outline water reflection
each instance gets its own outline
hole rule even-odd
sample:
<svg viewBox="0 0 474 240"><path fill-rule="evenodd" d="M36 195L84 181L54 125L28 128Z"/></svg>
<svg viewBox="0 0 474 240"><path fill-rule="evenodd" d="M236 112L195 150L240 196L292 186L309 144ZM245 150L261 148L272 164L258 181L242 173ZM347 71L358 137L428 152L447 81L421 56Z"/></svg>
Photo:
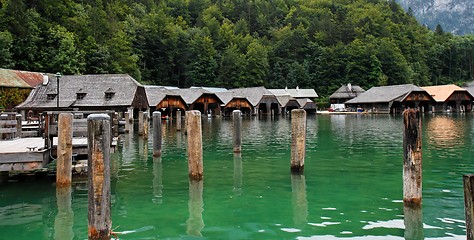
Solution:
<svg viewBox="0 0 474 240"><path fill-rule="evenodd" d="M464 126L465 120L463 119L460 121L456 119L452 116L436 116L428 120L427 127L427 134L429 137L429 143L437 147L450 148L459 147L464 144Z"/></svg>
<svg viewBox="0 0 474 240"><path fill-rule="evenodd" d="M234 176L233 174L234 182L234 186L233 190L236 195L241 195L242 193L242 180L243 176L242 169L242 158L241 153L234 153Z"/></svg>
<svg viewBox="0 0 474 240"><path fill-rule="evenodd" d="M405 229L404 236L406 240L419 240L424 239L423 226L423 221L422 208L420 207L413 207L415 208L405 206L404 209L404 221Z"/></svg>
<svg viewBox="0 0 474 240"><path fill-rule="evenodd" d="M308 204L306 196L306 187L305 176L300 174L291 174L292 197L293 215L293 220L296 227L304 227L308 222L307 217L308 219Z"/></svg>
<svg viewBox="0 0 474 240"><path fill-rule="evenodd" d="M205 227L202 214L204 210L203 207L203 181L199 181L189 180L189 199L188 203L189 217L186 222L187 226L187 234L191 236L195 236L199 237L202 236L201 230Z"/></svg>
<svg viewBox="0 0 474 240"><path fill-rule="evenodd" d="M64 187L58 187L56 190L56 197L58 212L55 219L54 224L54 239L59 240L64 240L73 239L74 237L73 227L74 223L74 214L72 210L72 202L71 192L72 194L71 186Z"/></svg>
<svg viewBox="0 0 474 240"><path fill-rule="evenodd" d="M163 201L163 191L162 174L163 176L162 169L162 158L160 157L154 157L153 160L153 184L152 182L153 190L153 197L152 199L153 203L162 203Z"/></svg>

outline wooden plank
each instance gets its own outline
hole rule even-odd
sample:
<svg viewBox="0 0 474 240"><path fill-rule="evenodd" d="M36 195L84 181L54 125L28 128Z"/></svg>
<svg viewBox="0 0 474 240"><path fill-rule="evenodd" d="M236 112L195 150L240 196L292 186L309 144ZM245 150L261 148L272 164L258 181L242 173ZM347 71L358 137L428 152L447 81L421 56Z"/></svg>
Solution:
<svg viewBox="0 0 474 240"><path fill-rule="evenodd" d="M0 120L0 125L9 126L13 126L17 125L17 121L15 120Z"/></svg>
<svg viewBox="0 0 474 240"><path fill-rule="evenodd" d="M0 163L16 163L37 162L43 162L45 157L44 154L47 150L44 150L40 151L30 151L26 152L6 153L0 154Z"/></svg>
<svg viewBox="0 0 474 240"><path fill-rule="evenodd" d="M5 133L15 133L17 132L17 128L0 128L0 134Z"/></svg>
<svg viewBox="0 0 474 240"><path fill-rule="evenodd" d="M0 154L5 153L25 152L28 151L28 147L36 147L37 151L44 148L44 142L43 138L39 137L34 137L32 138L19 138L17 139L0 141Z"/></svg>

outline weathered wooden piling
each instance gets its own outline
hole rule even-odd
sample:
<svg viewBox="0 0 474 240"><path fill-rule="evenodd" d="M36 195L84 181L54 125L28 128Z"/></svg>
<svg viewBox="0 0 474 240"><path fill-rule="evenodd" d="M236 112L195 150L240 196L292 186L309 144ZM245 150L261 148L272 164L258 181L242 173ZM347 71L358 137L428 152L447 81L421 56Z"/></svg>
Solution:
<svg viewBox="0 0 474 240"><path fill-rule="evenodd" d="M150 122L150 118L148 110L147 112L144 112L144 122L143 122L144 124L143 129L144 127L144 132L143 137L148 140L149 132L150 126L149 128Z"/></svg>
<svg viewBox="0 0 474 240"><path fill-rule="evenodd" d="M403 147L404 151L403 160L403 200L405 205L412 206L416 206L421 205L422 201L422 142L421 121L420 112L415 109L408 109L403 112L404 125L403 136Z"/></svg>
<svg viewBox="0 0 474 240"><path fill-rule="evenodd" d="M89 190L88 201L88 240L95 240L110 239L111 227L111 219L110 206L111 202L110 181L110 123L110 117L105 114L93 114L88 116L88 179Z"/></svg>
<svg viewBox="0 0 474 240"><path fill-rule="evenodd" d="M22 115L20 114L16 114L16 122L17 120L16 128L17 126L16 136L17 138L21 138L22 136Z"/></svg>
<svg viewBox="0 0 474 240"><path fill-rule="evenodd" d="M463 175L464 197L465 215L466 235L468 240L470 240L474 239L474 174L465 174L467 175Z"/></svg>
<svg viewBox="0 0 474 240"><path fill-rule="evenodd" d="M129 112L125 112L125 118L124 116L125 120L125 131L126 133L130 132L130 124L129 117L130 119L129 114Z"/></svg>
<svg viewBox="0 0 474 240"><path fill-rule="evenodd" d="M241 152L242 138L242 115L240 110L234 110L233 113L233 126L234 130L233 135L233 144L234 142L233 151L235 153L239 153Z"/></svg>
<svg viewBox="0 0 474 240"><path fill-rule="evenodd" d="M189 217L186 222L187 226L187 234L191 236L198 237L202 236L201 232L204 227L203 214L204 209L203 208L203 181L198 181L190 179L189 184L189 199L188 203L189 213Z"/></svg>
<svg viewBox="0 0 474 240"><path fill-rule="evenodd" d="M73 125L73 113L60 113L58 117L58 134L57 157L56 182L57 187L61 187L70 185L72 180L72 147Z"/></svg>
<svg viewBox="0 0 474 240"><path fill-rule="evenodd" d="M404 206L404 223L405 227L404 236L405 240L417 240L424 239L423 224L423 219L422 210L421 206L417 206L413 207L409 206Z"/></svg>
<svg viewBox="0 0 474 240"><path fill-rule="evenodd" d="M182 118L181 114L181 110L178 109L176 113L176 129L177 131L181 131L182 123L181 118Z"/></svg>
<svg viewBox="0 0 474 240"><path fill-rule="evenodd" d="M162 146L162 136L161 117L161 113L157 111L156 111L154 112L153 113L153 156L161 156Z"/></svg>
<svg viewBox="0 0 474 240"><path fill-rule="evenodd" d="M138 118L138 132L139 136L143 136L144 132L144 113L143 111L139 111Z"/></svg>
<svg viewBox="0 0 474 240"><path fill-rule="evenodd" d="M74 214L72 210L72 195L71 197L72 190L70 185L59 188L56 188L56 195L57 209L58 211L54 223L54 239L57 240L70 239L74 239L74 233L73 229L74 221Z"/></svg>
<svg viewBox="0 0 474 240"><path fill-rule="evenodd" d="M305 143L306 145L306 111L303 109L295 109L291 111L292 136L291 149L291 172L296 173L302 173L304 169L304 164L306 148Z"/></svg>
<svg viewBox="0 0 474 240"><path fill-rule="evenodd" d="M193 180L202 180L203 176L203 169L202 146L202 133L201 112L197 110L186 111L187 140L188 146L187 150L188 156L188 162L189 178Z"/></svg>

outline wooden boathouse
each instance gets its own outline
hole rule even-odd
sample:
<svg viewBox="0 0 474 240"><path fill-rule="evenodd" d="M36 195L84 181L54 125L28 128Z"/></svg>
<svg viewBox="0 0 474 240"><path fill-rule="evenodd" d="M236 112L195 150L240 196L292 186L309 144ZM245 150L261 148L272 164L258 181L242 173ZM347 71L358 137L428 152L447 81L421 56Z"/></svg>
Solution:
<svg viewBox="0 0 474 240"><path fill-rule="evenodd" d="M151 86L147 85L145 88L147 98L149 104L150 112L157 111L161 111L162 117L167 116L175 116L176 111L180 110L184 112L188 109L188 106L180 94L174 91L179 88L174 88L158 86Z"/></svg>
<svg viewBox="0 0 474 240"><path fill-rule="evenodd" d="M133 110L136 117L139 110L146 110L149 106L144 87L134 79L128 75L124 74L102 74L100 75L69 75L58 77L54 75L47 75L44 82L36 87L29 95L25 102L18 105L15 109L27 111L33 111L35 115L47 111L103 111L107 110L122 113Z"/></svg>
<svg viewBox="0 0 474 240"><path fill-rule="evenodd" d="M448 85L444 85L432 86L420 87L426 91L434 98L435 102L430 110L430 111L435 112L464 112L472 110L472 102L474 101L474 97L467 90L453 84Z"/></svg>
<svg viewBox="0 0 474 240"><path fill-rule="evenodd" d="M349 100L354 98L366 91L365 90L359 86L348 83L347 85L343 85L332 94L330 95L329 99L331 104L342 104Z"/></svg>
<svg viewBox="0 0 474 240"><path fill-rule="evenodd" d="M276 115L280 113L281 106L277 99L275 95L273 94L267 89L263 87L253 87L249 88L244 88L232 89L233 95L246 98L250 102L254 109L253 115Z"/></svg>
<svg viewBox="0 0 474 240"><path fill-rule="evenodd" d="M426 91L419 87L412 84L404 84L402 85L397 85L373 87L356 97L346 102L346 106L355 109L362 109L365 111L375 113L391 113L395 114L402 113L403 110L408 107L414 108L416 107L421 109L421 111L429 111L430 107L435 101Z"/></svg>

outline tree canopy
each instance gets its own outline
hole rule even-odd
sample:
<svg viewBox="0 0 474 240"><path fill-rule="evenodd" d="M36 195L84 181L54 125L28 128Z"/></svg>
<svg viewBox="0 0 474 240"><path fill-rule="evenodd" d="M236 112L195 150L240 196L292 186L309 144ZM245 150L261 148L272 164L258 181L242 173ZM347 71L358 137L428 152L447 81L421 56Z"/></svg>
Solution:
<svg viewBox="0 0 474 240"><path fill-rule="evenodd" d="M232 88L237 87L262 86L277 88L291 87L314 88L321 96L328 96L343 84L350 83L367 89L373 86L410 83L426 86L453 83L461 83L474 80L474 35L457 36L444 32L441 25L432 31L419 24L412 14L408 14L393 0L191 0L64 0L58 1L0 0L0 67L22 70L70 74L127 73L142 83L183 87L200 85Z"/></svg>

